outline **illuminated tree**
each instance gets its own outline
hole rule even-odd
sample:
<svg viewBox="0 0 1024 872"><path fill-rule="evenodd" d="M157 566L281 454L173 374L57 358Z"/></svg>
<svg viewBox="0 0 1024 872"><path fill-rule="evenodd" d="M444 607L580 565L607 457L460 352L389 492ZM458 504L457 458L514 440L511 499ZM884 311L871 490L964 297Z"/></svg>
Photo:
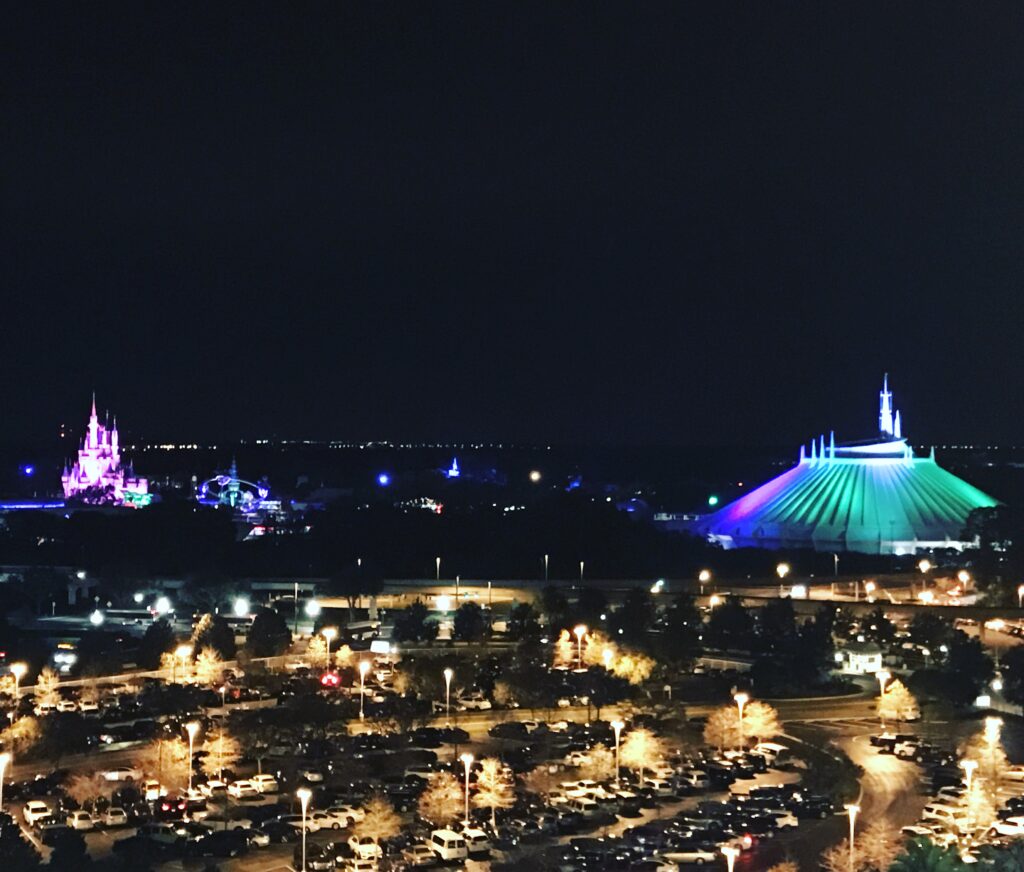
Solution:
<svg viewBox="0 0 1024 872"><path fill-rule="evenodd" d="M457 777L449 771L440 771L431 773L426 786L419 799L418 808L420 816L436 826L444 826L460 818L463 810L463 789Z"/></svg>
<svg viewBox="0 0 1024 872"><path fill-rule="evenodd" d="M44 667L37 678L34 690L34 699L37 706L45 705L54 706L62 700L59 690L60 678L56 672L48 667Z"/></svg>
<svg viewBox="0 0 1024 872"><path fill-rule="evenodd" d="M371 796L363 806L365 814L363 819L355 823L353 828L354 834L360 837L368 837L378 842L394 837L400 832L402 825L402 820L384 795L378 793Z"/></svg>
<svg viewBox="0 0 1024 872"><path fill-rule="evenodd" d="M778 735L783 731L778 720L777 712L772 706L760 701L753 701L746 704L743 709L742 733L744 739L750 739L756 741L762 741Z"/></svg>
<svg viewBox="0 0 1024 872"><path fill-rule="evenodd" d="M992 802L996 801L1000 784L1009 766L1009 762L1002 743L1001 732L1001 721L996 718L986 719L984 729L970 738L961 748L961 759L975 761L977 766L974 772L972 782L979 782L983 784Z"/></svg>
<svg viewBox="0 0 1024 872"><path fill-rule="evenodd" d="M767 872L799 872L799 868L796 862L790 861L784 861L774 865L767 870Z"/></svg>
<svg viewBox="0 0 1024 872"><path fill-rule="evenodd" d="M862 869L885 872L902 850L902 837L896 827L884 820L875 820L867 825L855 840L856 857Z"/></svg>
<svg viewBox="0 0 1024 872"><path fill-rule="evenodd" d="M515 802L515 792L510 774L503 764L497 759L488 757L481 760L481 767L477 775L476 791L472 799L475 806L482 808L487 808L491 809L492 827L496 827L496 809L501 808L510 808Z"/></svg>
<svg viewBox="0 0 1024 872"><path fill-rule="evenodd" d="M352 665L354 658L353 651L349 645L343 643L337 650L334 655L335 662L338 667L346 667Z"/></svg>
<svg viewBox="0 0 1024 872"><path fill-rule="evenodd" d="M639 771L640 782L643 782L645 770L650 768L666 756L666 747L664 741L645 728L639 728L631 731L622 742L620 749L620 763L625 767Z"/></svg>
<svg viewBox="0 0 1024 872"><path fill-rule="evenodd" d="M556 769L552 771L552 767L541 764L522 777L523 788L530 793L542 795L549 793L558 786L564 775Z"/></svg>
<svg viewBox="0 0 1024 872"><path fill-rule="evenodd" d="M877 711L879 719L883 721L905 721L915 716L918 710L917 702L915 698L900 680L896 679L889 684L877 700Z"/></svg>
<svg viewBox="0 0 1024 872"><path fill-rule="evenodd" d="M39 722L34 717L29 716L19 718L0 733L0 741L5 749L12 751L16 755L20 755L35 745L41 739L42 733Z"/></svg>
<svg viewBox="0 0 1024 872"><path fill-rule="evenodd" d="M610 670L614 675L627 681L632 685L637 686L643 684L651 675L656 664L652 658L638 652L621 653L610 665Z"/></svg>
<svg viewBox="0 0 1024 872"><path fill-rule="evenodd" d="M204 773L211 777L215 775L218 779L222 779L224 769L232 766L241 757L241 747L239 742L222 727L216 727L207 732L203 747L206 752L202 764Z"/></svg>
<svg viewBox="0 0 1024 872"><path fill-rule="evenodd" d="M219 684L223 676L224 664L217 651L211 648L206 648L199 652L195 664L195 674L198 682L205 685Z"/></svg>
<svg viewBox="0 0 1024 872"><path fill-rule="evenodd" d="M580 778L599 781L615 776L614 769L615 763L614 752L602 744L598 744L586 752L590 762L584 763L579 770Z"/></svg>
<svg viewBox="0 0 1024 872"><path fill-rule="evenodd" d="M203 615L196 625L192 638L192 644L195 651L205 648L214 650L223 659L234 659L236 651L235 633L222 615L208 613Z"/></svg>
<svg viewBox="0 0 1024 872"><path fill-rule="evenodd" d="M316 670L326 669L328 666L328 661L327 640L320 635L315 635L310 640L307 647L305 655L306 659L312 668Z"/></svg>
<svg viewBox="0 0 1024 872"><path fill-rule="evenodd" d="M139 761L141 766L146 773L153 774L161 784L177 786L184 789L188 781L190 766L188 743L184 739L176 738L172 739L158 739L143 748Z"/></svg>
<svg viewBox="0 0 1024 872"><path fill-rule="evenodd" d="M91 804L98 796L107 795L111 792L112 783L107 781L100 773L79 773L72 776L64 786L64 791L82 807Z"/></svg>
<svg viewBox="0 0 1024 872"><path fill-rule="evenodd" d="M0 677L0 695L8 696L14 698L17 686L17 682L13 674L7 674Z"/></svg>
<svg viewBox="0 0 1024 872"><path fill-rule="evenodd" d="M739 726L738 711L735 706L724 706L713 711L709 716L705 725L703 735L705 743L716 748L720 751L729 748L736 748L739 743Z"/></svg>
<svg viewBox="0 0 1024 872"><path fill-rule="evenodd" d="M79 697L82 702L89 703L98 703L100 696L98 683L94 680L89 680L84 683L80 690Z"/></svg>
<svg viewBox="0 0 1024 872"><path fill-rule="evenodd" d="M827 872L850 872L849 851L849 839L844 839L837 844L825 849L820 858L820 867ZM860 872L856 868L854 872Z"/></svg>
<svg viewBox="0 0 1024 872"><path fill-rule="evenodd" d="M572 668L576 661L577 647L571 638L568 630L562 629L554 645L554 665L557 667L567 667Z"/></svg>

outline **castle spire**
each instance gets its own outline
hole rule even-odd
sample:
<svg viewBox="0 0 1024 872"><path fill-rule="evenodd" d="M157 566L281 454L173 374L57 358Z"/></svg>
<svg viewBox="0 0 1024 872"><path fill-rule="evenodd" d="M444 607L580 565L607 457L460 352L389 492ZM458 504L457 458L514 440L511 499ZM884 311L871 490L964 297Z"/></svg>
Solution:
<svg viewBox="0 0 1024 872"><path fill-rule="evenodd" d="M97 418L96 401L96 395L94 390L92 394L91 412L90 413L91 418Z"/></svg>
<svg viewBox="0 0 1024 872"><path fill-rule="evenodd" d="M893 435L892 393L888 387L888 373L884 374L883 387L880 393L879 430L881 434Z"/></svg>

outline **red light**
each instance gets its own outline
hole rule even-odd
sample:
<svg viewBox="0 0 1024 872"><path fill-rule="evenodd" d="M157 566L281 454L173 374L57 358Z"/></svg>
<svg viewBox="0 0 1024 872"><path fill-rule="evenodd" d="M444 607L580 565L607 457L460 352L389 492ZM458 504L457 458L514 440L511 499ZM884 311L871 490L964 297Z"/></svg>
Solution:
<svg viewBox="0 0 1024 872"><path fill-rule="evenodd" d="M322 685L326 687L337 687L340 683L340 678L338 674L329 672L323 674L320 680Z"/></svg>

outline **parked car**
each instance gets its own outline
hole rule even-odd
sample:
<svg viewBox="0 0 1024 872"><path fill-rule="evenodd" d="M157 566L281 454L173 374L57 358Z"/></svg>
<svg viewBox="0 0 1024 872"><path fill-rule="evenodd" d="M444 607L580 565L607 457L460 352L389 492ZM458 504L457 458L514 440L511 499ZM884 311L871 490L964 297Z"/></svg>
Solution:
<svg viewBox="0 0 1024 872"><path fill-rule="evenodd" d="M465 840L458 834L451 830L445 829L439 829L432 831L429 844L436 856L443 862L464 860L469 856Z"/></svg>
<svg viewBox="0 0 1024 872"><path fill-rule="evenodd" d="M38 800L30 800L23 806L23 815L24 819L29 826L34 825L38 820L51 815L51 809L45 802Z"/></svg>
<svg viewBox="0 0 1024 872"><path fill-rule="evenodd" d="M437 858L434 852L428 844L422 842L418 842L404 849L402 853L402 861L408 867L413 867L418 868L432 866L437 862Z"/></svg>
<svg viewBox="0 0 1024 872"><path fill-rule="evenodd" d="M111 828L128 825L128 816L125 810L119 807L109 807L101 821L104 827Z"/></svg>
<svg viewBox="0 0 1024 872"><path fill-rule="evenodd" d="M238 799L253 797L259 796L260 792L250 780L241 780L233 782L226 787L228 795Z"/></svg>
<svg viewBox="0 0 1024 872"><path fill-rule="evenodd" d="M372 838L368 836L359 836L353 835L348 839L347 844L355 856L362 859L378 859L382 856L383 852L379 844Z"/></svg>
<svg viewBox="0 0 1024 872"><path fill-rule="evenodd" d="M265 774L259 774L251 777L249 781L260 794L275 793L279 791L279 787L277 779L273 775Z"/></svg>
<svg viewBox="0 0 1024 872"><path fill-rule="evenodd" d="M143 777L143 773L141 769L134 767L118 767L104 772L103 776L106 781L115 782L127 782L140 781Z"/></svg>

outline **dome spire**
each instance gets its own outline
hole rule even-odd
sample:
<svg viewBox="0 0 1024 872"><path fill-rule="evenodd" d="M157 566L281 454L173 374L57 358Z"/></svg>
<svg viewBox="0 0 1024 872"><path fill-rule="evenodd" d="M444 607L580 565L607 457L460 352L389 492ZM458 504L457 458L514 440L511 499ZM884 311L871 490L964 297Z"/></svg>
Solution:
<svg viewBox="0 0 1024 872"><path fill-rule="evenodd" d="M879 430L881 434L893 435L894 429L893 420L892 393L889 389L888 384L888 373L884 374L883 387L880 393Z"/></svg>

